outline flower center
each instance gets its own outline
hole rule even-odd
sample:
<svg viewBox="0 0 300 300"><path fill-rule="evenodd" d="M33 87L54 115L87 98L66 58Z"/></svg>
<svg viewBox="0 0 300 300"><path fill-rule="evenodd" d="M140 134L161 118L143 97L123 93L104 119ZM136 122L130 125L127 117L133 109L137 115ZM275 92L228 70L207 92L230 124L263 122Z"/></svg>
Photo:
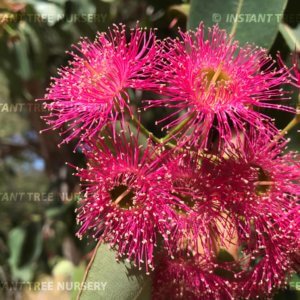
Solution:
<svg viewBox="0 0 300 300"><path fill-rule="evenodd" d="M202 82L204 83L206 91L207 90L208 90L212 87L216 87L218 88L223 87L230 81L230 77L228 76L226 72L224 72L222 68L222 64L220 64L216 70L212 68L206 68L202 69L200 73L202 78Z"/></svg>
<svg viewBox="0 0 300 300"><path fill-rule="evenodd" d="M133 205L133 201L135 194L132 190L128 188L128 186L121 184L117 186L116 186L110 191L110 195L113 202L115 204L119 207L123 209L128 209L132 207Z"/></svg>

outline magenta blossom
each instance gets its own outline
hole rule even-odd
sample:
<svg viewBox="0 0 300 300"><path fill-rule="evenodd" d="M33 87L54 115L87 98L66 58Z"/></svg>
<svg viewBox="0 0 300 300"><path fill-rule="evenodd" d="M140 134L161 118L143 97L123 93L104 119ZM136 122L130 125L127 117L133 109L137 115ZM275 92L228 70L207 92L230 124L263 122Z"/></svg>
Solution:
<svg viewBox="0 0 300 300"><path fill-rule="evenodd" d="M300 194L300 166L299 155L291 152L282 154L287 142L266 140L264 135L251 130L244 140L239 139L234 145L228 146L213 173L219 174L214 178L214 185L219 196L235 224L237 231L237 239L240 252L238 261L241 267L241 271L235 273L234 285L238 296L247 299L269 295L277 289L286 285L286 279L289 274L294 271L295 265L293 261L299 247L299 231L298 227L299 221L299 206L298 201Z"/></svg>
<svg viewBox="0 0 300 300"><path fill-rule="evenodd" d="M223 202L216 196L213 177L218 175L210 171L215 163L212 159L206 156L180 151L179 153L175 153L171 159L165 164L166 172L169 176L172 182L172 194L177 197L181 207L177 207L172 203L174 211L177 216L176 234L169 246L172 253L182 253L192 255L198 255L204 257L208 260L214 259L221 246L226 244L232 239L233 231L232 220L226 211Z"/></svg>
<svg viewBox="0 0 300 300"><path fill-rule="evenodd" d="M126 110L130 113L128 89L148 89L154 85L149 78L152 66L155 60L156 52L155 35L151 30L148 34L138 26L130 31L129 41L126 40L126 30L125 25L115 26L107 33L99 33L94 42L82 39L78 46L74 46L77 53L71 52L73 60L69 62L69 66L62 68L59 72L59 77L54 79L45 99L41 99L44 103L45 108L51 113L43 117L52 129L62 129L62 135L65 136L63 142L68 142L75 138L85 140L93 136L102 129L104 125L110 121L114 122Z"/></svg>
<svg viewBox="0 0 300 300"><path fill-rule="evenodd" d="M229 205L234 201L234 206L237 210L240 204L244 205L243 200L247 199L248 209L255 211L257 208L257 203L267 203L278 210L279 217L283 211L288 212L296 205L300 192L300 158L298 153L292 152L283 153L289 141L278 138L267 140L263 133L259 133L254 130L250 130L248 134L232 143L224 147L222 156L218 157L218 162L215 166L216 170L211 170L219 175L214 177L214 186L218 187L220 196L224 199L226 195L232 195L232 190L238 197L230 197L228 201Z"/></svg>
<svg viewBox="0 0 300 300"><path fill-rule="evenodd" d="M204 24L200 24L196 32L190 31L186 33L180 32L181 39L168 39L164 41L165 50L161 53L160 70L156 71L157 80L166 85L161 89L162 99L149 101L148 107L164 106L176 109L175 113L166 117L160 122L168 122L167 129L173 129L183 121L188 135L188 139L199 146L207 146L211 129L216 128L220 138L227 141L232 140L232 127L237 131L245 131L245 123L261 130L267 131L267 134L277 131L269 118L253 108L272 108L294 112L294 109L281 105L280 100L290 99L285 97L281 85L289 81L288 71L284 68L275 69L275 62L267 54L266 50L248 45L241 47L228 36L224 30L220 30L217 26L208 29L208 40L205 39ZM173 119L177 113L181 113L179 118Z"/></svg>
<svg viewBox="0 0 300 300"><path fill-rule="evenodd" d="M81 202L77 217L81 226L77 236L92 233L92 238L106 242L116 249L120 257L126 257L140 267L144 263L147 271L153 268L153 251L156 246L158 234L170 235L174 227L176 216L170 208L169 202L174 201L174 197L170 194L171 184L164 176L164 171L159 168L160 160L157 156L158 148L153 148L150 143L144 150L138 144L138 137L131 134L128 141L126 134L123 130L115 140L99 139L89 143L83 148L88 161L87 169L78 169L77 174L83 183L84 198Z"/></svg>
<svg viewBox="0 0 300 300"><path fill-rule="evenodd" d="M153 282L153 300L176 299L200 300L204 299L209 300L223 300L232 299L232 288L229 280L214 274L213 269L213 264L209 264L201 258L196 256L192 258L184 256L176 256L176 258L172 260L162 254L159 260L157 269L155 270Z"/></svg>
<svg viewBox="0 0 300 300"><path fill-rule="evenodd" d="M263 134L251 130L248 135L238 138L234 143L226 144L220 156L190 154L179 152L176 158L169 161L166 167L170 172L173 184L173 192L182 202L185 211L177 210L177 229L172 250L174 261L168 262L175 280L172 289L184 289L182 298L188 298L192 290L194 294L194 299L211 299L203 295L208 288L202 286L188 289L183 288L195 283L197 276L203 276L202 282L209 281L213 273L214 283L229 281L226 285L232 297L250 299L259 296L263 297L286 285L286 278L296 269L295 262L298 258L299 240L299 214L300 208L297 202L300 194L300 168L299 155L291 152L282 154L287 142L283 140L267 140ZM219 255L223 248L231 255L231 260L225 262L219 261ZM186 275L182 283L177 277L176 272L182 276ZM192 260L192 272L189 264L183 260ZM176 253L187 258L177 259ZM227 296L216 294L216 299ZM163 278L167 275L162 271L162 275L157 275ZM201 259L201 266L195 262ZM215 288L216 293L220 292Z"/></svg>

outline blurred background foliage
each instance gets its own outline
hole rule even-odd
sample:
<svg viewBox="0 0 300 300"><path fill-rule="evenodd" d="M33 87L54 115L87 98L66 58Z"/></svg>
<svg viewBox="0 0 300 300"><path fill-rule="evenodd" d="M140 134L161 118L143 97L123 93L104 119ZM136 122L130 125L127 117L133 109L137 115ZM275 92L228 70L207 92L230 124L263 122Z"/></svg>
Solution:
<svg viewBox="0 0 300 300"><path fill-rule="evenodd" d="M159 28L158 34L161 38L176 35L178 25L185 31L191 4L187 1L173 0L54 0L50 1L36 0L0 0L0 175L0 299L38 299L38 294L28 290L3 288L5 284L12 285L17 282L66 279L80 282L94 246L85 240L79 241L75 236L76 228L74 211L79 193L78 181L72 175L72 170L65 165L66 161L76 165L84 165L82 154L73 152L74 145L65 145L60 148L56 147L61 137L50 131L41 135L38 133L46 127L39 117L44 114L42 107L33 100L43 96L52 76L56 76L58 67L66 64L70 57L66 50L70 50L71 44L76 43L81 36L86 36L93 40L97 31L105 31L113 22L118 23L122 22L133 27L138 19L142 26ZM285 61L290 64L290 51L300 51L300 10L298 0L289 0L283 20L276 32L276 38L270 50L273 55L280 51ZM154 119L158 119L163 110L153 110L144 114L143 119L146 126L157 134L162 134L154 127ZM283 128L293 116L282 113L272 113L279 128ZM68 299L75 296L74 292L62 292L57 295L44 293L40 299L53 299L54 295L62 299ZM297 299L297 294L292 288L277 295L275 299ZM299 150L300 142L295 130L290 133L292 140L291 147L295 150ZM296 106L297 98L294 92L292 105ZM209 1L203 0L196 0L204 3ZM299 17L290 18L291 14ZM136 94L138 100L142 95ZM300 283L295 276L294 281Z"/></svg>

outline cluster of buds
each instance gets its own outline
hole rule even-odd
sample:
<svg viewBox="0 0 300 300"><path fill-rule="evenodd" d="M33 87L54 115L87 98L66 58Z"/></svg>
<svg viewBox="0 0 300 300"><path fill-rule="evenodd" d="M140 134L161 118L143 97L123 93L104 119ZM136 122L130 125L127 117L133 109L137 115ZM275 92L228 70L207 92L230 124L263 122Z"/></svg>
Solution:
<svg viewBox="0 0 300 300"><path fill-rule="evenodd" d="M263 113L263 109L276 109L295 113L295 109L283 104L290 96L281 88L285 84L299 85L299 71L291 70L271 58L265 50L251 45L241 46L217 26L207 30L200 24L196 31L179 32L179 38L160 40L156 38L155 31L137 27L128 31L124 25L115 26L106 33L99 33L94 42L84 39L74 47L69 65L59 70L59 77L54 79L43 102L49 114L44 117L50 128L60 130L64 144L76 139L76 148L83 152L87 161L86 168L76 168L76 175L81 178L83 195L77 210L77 219L80 226L77 236L85 235L97 241L108 243L116 251L118 259L127 259L153 277L153 299L231 299L269 297L276 289L284 287L290 275L296 270L299 259L299 232L300 158L297 153L286 151L288 142L281 131L276 128L272 119ZM140 123L140 109L135 109L134 91L151 91L154 99L143 99L141 105L145 109L162 107L171 112L162 119L158 120L166 134L164 138L157 138ZM140 136L145 136L143 144Z"/></svg>

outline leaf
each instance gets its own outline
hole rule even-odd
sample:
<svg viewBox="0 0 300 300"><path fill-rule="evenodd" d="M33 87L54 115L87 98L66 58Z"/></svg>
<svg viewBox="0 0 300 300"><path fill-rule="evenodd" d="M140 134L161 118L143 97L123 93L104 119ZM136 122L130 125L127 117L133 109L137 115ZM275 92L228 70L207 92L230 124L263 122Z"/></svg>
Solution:
<svg viewBox="0 0 300 300"><path fill-rule="evenodd" d="M47 2L35 0L26 0L27 4L31 4L34 8L36 12L40 15L44 22L45 20L49 26L53 26L53 25L64 17L64 5L66 1L59 1L61 2L51 1L56 3Z"/></svg>
<svg viewBox="0 0 300 300"><path fill-rule="evenodd" d="M202 20L207 28L217 23L220 27L226 29L228 33L234 33L236 38L242 45L248 42L270 49L278 32L278 27L283 15L283 12L287 4L287 0L275 0L271 1L265 0L233 0L229 1L219 0L205 0L201 1L197 0L191 0L191 8L188 25L189 28L196 28Z"/></svg>
<svg viewBox="0 0 300 300"><path fill-rule="evenodd" d="M11 268L13 280L31 281L33 274L33 269L29 266L30 267L24 266L20 267L21 262L21 258L24 244L25 244L26 234L25 230L22 228L15 228L10 231L8 239L8 246L10 251L9 264Z"/></svg>
<svg viewBox="0 0 300 300"><path fill-rule="evenodd" d="M217 258L218 262L234 262L235 260L233 256L227 251L226 250L221 248L218 253Z"/></svg>
<svg viewBox="0 0 300 300"><path fill-rule="evenodd" d="M19 37L20 39L14 43L16 58L18 62L18 73L20 77L24 80L28 80L30 78L31 74L31 66L28 55L29 47L28 41L26 37L23 32L19 31Z"/></svg>
<svg viewBox="0 0 300 300"><path fill-rule="evenodd" d="M272 299L277 300L287 300L285 299L292 300L300 300L300 292L298 291L287 289L285 290L281 290L276 293Z"/></svg>
<svg viewBox="0 0 300 300"><path fill-rule="evenodd" d="M173 5L169 7L169 11L175 11L185 16L188 16L190 12L190 4L181 4L179 5Z"/></svg>
<svg viewBox="0 0 300 300"><path fill-rule="evenodd" d="M18 227L13 229L9 232L8 241L8 246L10 250L10 256L9 261L12 266L17 266L20 264L22 249L25 240L26 234L25 230L20 227Z"/></svg>
<svg viewBox="0 0 300 300"><path fill-rule="evenodd" d="M9 233L8 241L8 245L10 253L9 262L14 280L19 280L28 281L32 280L36 266L36 262L40 255L42 251L42 239L40 227L37 223L30 223L26 228L19 227L12 229Z"/></svg>
<svg viewBox="0 0 300 300"><path fill-rule="evenodd" d="M80 300L107 299L138 300L144 300L151 299L151 282L150 277L146 275L143 271L139 271L129 263L125 262L116 262L115 257L115 252L109 249L107 245L104 244L99 247L96 256L85 283L85 289L83 289Z"/></svg>
<svg viewBox="0 0 300 300"><path fill-rule="evenodd" d="M53 276L55 277L64 276L62 277L67 277L71 275L74 271L75 267L73 263L70 261L66 259L62 259L64 260L59 261L54 267L52 271Z"/></svg>
<svg viewBox="0 0 300 300"><path fill-rule="evenodd" d="M294 290L300 291L300 275L298 274L294 274L290 279L289 284L290 288Z"/></svg>
<svg viewBox="0 0 300 300"><path fill-rule="evenodd" d="M83 280L86 267L85 263L83 262L76 266L73 272L72 281L75 283L83 282L81 281ZM78 293L78 289L74 288L76 287L74 285L71 294L71 300L76 300L76 297Z"/></svg>
<svg viewBox="0 0 300 300"><path fill-rule="evenodd" d="M22 254L23 264L31 264L35 263L41 254L42 250L43 242L41 227L40 223L38 221L36 222L32 222L26 226L26 240L24 245L25 249L22 250L29 253Z"/></svg>
<svg viewBox="0 0 300 300"><path fill-rule="evenodd" d="M42 48L41 41L37 33L34 29L34 27L27 22L24 21L20 27L20 30L24 32L24 33L28 38L31 47L35 56L41 56L42 54Z"/></svg>
<svg viewBox="0 0 300 300"><path fill-rule="evenodd" d="M279 26L279 30L280 32L283 36L287 44L291 50L291 51L295 51L300 52L300 24L294 29L292 28L288 25L284 23L281 23Z"/></svg>

